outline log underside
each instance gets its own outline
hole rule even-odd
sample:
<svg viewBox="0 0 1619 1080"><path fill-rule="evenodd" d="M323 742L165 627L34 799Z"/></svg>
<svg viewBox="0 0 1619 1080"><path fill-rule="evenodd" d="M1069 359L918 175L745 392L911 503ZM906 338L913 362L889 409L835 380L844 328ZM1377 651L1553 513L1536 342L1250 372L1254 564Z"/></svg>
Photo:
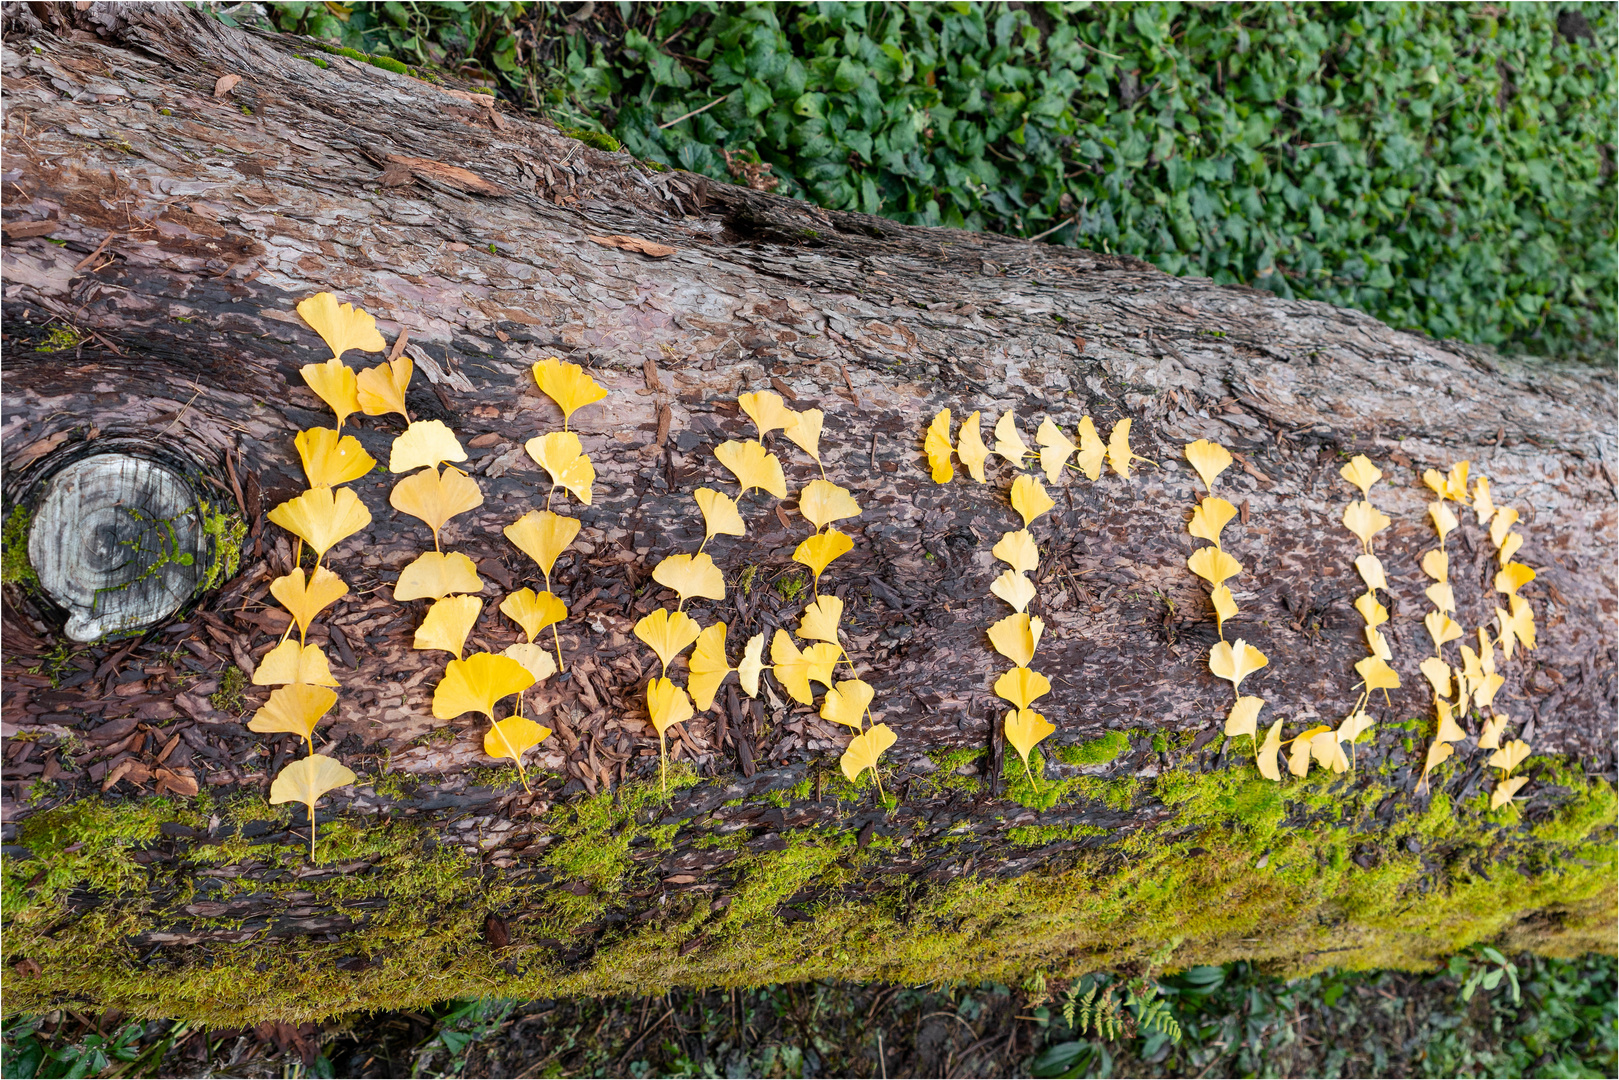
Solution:
<svg viewBox="0 0 1619 1080"><path fill-rule="evenodd" d="M64 664L37 602L8 587L3 700L14 744L5 773L7 959L40 971L8 986L7 1009L71 999L172 1014L303 1016L472 993L541 994L837 976L927 979L1254 956L1290 967L1426 964L1449 949L1497 936L1557 951L1613 945L1614 398L1611 374L1510 361L1391 329L1362 314L1164 275L1133 259L848 216L638 165L424 83L331 55L323 67L182 10L93 7L48 32L6 8L6 222L55 217L51 236L6 236L4 482L9 507L60 454L122 435L165 444L201 463L250 528L239 573L155 635L94 646ZM301 750L244 729L264 690L210 703L229 665L246 670L278 639L286 621L265 595L293 554L264 512L304 487L291 435L332 420L296 373L323 353L292 307L321 288L358 303L426 349L408 405L458 431L486 501L444 532L491 583L471 645L498 650L518 638L497 602L539 577L500 529L545 498L522 442L561 422L527 368L549 354L585 364L613 396L574 418L600 476L581 536L551 580L573 609L560 637L572 670L536 695L556 734L538 760L551 777L530 796L481 752L481 724L432 721L428 704L443 658L410 649L425 604L392 601L392 579L432 538L388 505L385 473L355 482L374 525L327 556L352 589L313 629L344 687L316 746L354 767L364 782L323 808L321 838L339 872L310 870L300 838L263 801L269 777ZM712 446L752 433L735 395L767 388L826 411L825 467L865 508L823 584L846 599L849 648L900 742L889 754L892 812L835 774L843 738L807 710L723 693L673 747L685 787L663 802L641 705L650 661L629 627L669 597L647 580L653 564L702 538L691 491L730 485ZM1499 701L1548 761L1504 819L1481 811L1485 772L1468 743L1425 793L1416 782L1431 710L1416 662L1428 652L1420 554L1433 545L1420 471L1466 458L1522 513L1541 648L1510 663ZM1348 711L1363 644L1339 463L1365 451L1389 474L1373 498L1395 521L1377 545L1391 578L1395 690L1351 777L1267 787L1217 729L1230 697L1205 666L1216 632L1206 593L1185 567L1196 481L1178 447L1202 436L1242 454L1219 490L1246 510L1225 545L1242 563L1235 628L1272 662L1243 686L1296 729ZM1059 422L1132 420L1136 451L1156 461L1130 481L1069 479L1036 529L1051 738L1038 791L999 744L989 546L1012 524L1004 466L988 485L931 483L918 451L925 422L943 407ZM730 644L795 623L805 600L790 553L810 528L758 492L743 503L750 534L710 545L733 587L695 616L731 626ZM1494 614L1489 537L1467 512L1450 546L1460 623L1470 631ZM150 799L114 770L152 787L159 765L196 776L197 798ZM384 462L398 417L349 421L368 451ZM586 239L618 233L676 247L660 261ZM491 195L445 169L383 170L388 154L471 169ZM42 351L50 318L88 336L68 351ZM783 440L791 488L816 474ZM244 78L225 100L212 92L227 71Z"/></svg>

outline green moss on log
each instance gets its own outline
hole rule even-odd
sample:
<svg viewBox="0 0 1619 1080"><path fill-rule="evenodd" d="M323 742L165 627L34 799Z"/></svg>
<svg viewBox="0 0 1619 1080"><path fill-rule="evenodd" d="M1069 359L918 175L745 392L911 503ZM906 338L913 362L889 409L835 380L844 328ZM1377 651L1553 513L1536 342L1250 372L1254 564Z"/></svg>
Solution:
<svg viewBox="0 0 1619 1080"><path fill-rule="evenodd" d="M37 963L39 974L7 980L6 1011L119 1007L135 1014L239 1025L269 1018L298 1021L365 1009L419 1007L451 997L653 994L675 986L727 987L818 978L912 982L1071 976L1089 970L1253 960L1292 974L1328 967L1422 969L1477 941L1564 955L1615 946L1615 791L1544 761L1538 784L1557 809L1551 818L1528 824L1514 805L1491 813L1484 794L1459 802L1437 793L1423 810L1401 797L1394 815L1377 812L1394 790L1374 773L1357 778L1318 774L1280 786L1261 780L1247 761L1211 774L1172 768L1150 781L1129 780L1129 797L1151 825L1117 830L1028 823L1026 806L1058 789L1064 808L1123 803L1115 780L1047 780L1037 754L1027 801L1006 769L1010 801L988 803L979 815L1020 821L1006 833L1018 852L1051 857L1018 877L978 872L953 829L930 838L895 813L887 835L825 825L784 830L768 851L712 826L713 816L667 817L670 799L699 783L686 768L671 768L669 797L652 780L549 808L536 823L550 841L523 865L502 873L408 816L348 816L320 824L321 867L310 867L304 843L279 831L296 819L256 798L74 802L24 819L16 842L32 853L3 864L4 963ZM657 871L656 859L676 847L736 851L721 888ZM247 906L331 916L350 928L292 934L241 922ZM223 839L198 841L167 864L144 857L165 832L208 831ZM488 916L508 918L509 946L494 949L484 935ZM963 765L944 755L933 781L951 787ZM789 805L812 795L802 782L781 789ZM271 828L270 842L250 840L232 827ZM870 818L869 793L854 808ZM941 873L917 873L919 858Z"/></svg>

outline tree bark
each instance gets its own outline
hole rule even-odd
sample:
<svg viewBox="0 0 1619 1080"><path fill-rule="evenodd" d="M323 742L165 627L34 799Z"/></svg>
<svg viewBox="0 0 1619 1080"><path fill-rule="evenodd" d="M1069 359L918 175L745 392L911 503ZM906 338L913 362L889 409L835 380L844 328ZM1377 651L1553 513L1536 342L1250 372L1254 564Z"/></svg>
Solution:
<svg viewBox="0 0 1619 1080"><path fill-rule="evenodd" d="M1251 956L1290 965L1414 963L1492 935L1563 950L1612 937L1612 880L1565 864L1611 850L1615 712L1615 398L1612 372L1513 359L1391 328L1357 312L1162 273L1137 259L850 215L642 165L476 96L280 38L239 32L179 6L6 4L4 485L10 511L62 457L130 438L196 461L214 498L240 512L249 530L236 574L145 637L68 650L36 595L8 586L5 631L7 873L8 963L33 965L17 1000L91 1002L203 1016L302 1016L454 993L543 993L810 976L946 978ZM392 601L393 579L432 539L418 520L393 512L385 473L353 483L374 523L327 556L352 590L313 630L343 687L315 742L365 778L321 805L341 873L296 863L301 823L263 805L269 777L302 750L244 728L264 689L210 703L230 665L248 671L286 626L266 587L292 564L288 538L263 515L305 487L292 435L332 419L297 371L326 354L293 307L321 289L363 307L419 348L411 415L449 423L467 447L485 503L447 526L444 547L472 555L488 585L472 644L497 651L518 638L498 600L539 577L500 530L546 497L523 441L560 424L528 368L551 354L585 365L612 396L573 419L598 472L595 500L552 585L571 605L560 643L571 670L535 695L553 735L535 794L486 772L481 721L435 722L428 707L444 658L410 647L426 603ZM752 435L736 395L765 388L826 412L825 471L860 500L854 548L824 579L846 602L849 649L899 740L885 762L898 810L830 795L845 734L777 694L753 706L728 689L670 745L700 780L658 801L656 747L643 709L651 659L630 628L667 597L648 578L660 557L697 548L696 487L730 488L713 446ZM1226 533L1242 613L1228 631L1261 647L1271 664L1246 685L1292 733L1348 714L1365 651L1341 462L1365 452L1386 472L1372 499L1394 522L1377 540L1393 599L1387 635L1404 685L1374 709L1380 732L1332 797L1349 816L1334 835L1297 783L1284 800L1294 857L1348 869L1347 883L1302 905L1246 884L1284 844L1240 818L1197 817L1169 775L1251 792L1246 748L1218 737L1231 694L1207 669L1216 628L1206 589L1186 568L1197 483L1180 447L1202 437L1239 455L1218 489L1243 511ZM1499 704L1548 763L1529 786L1521 819L1504 825L1475 806L1458 834L1432 838L1435 793L1457 810L1490 787L1474 742L1419 792L1423 753L1431 720L1421 554L1435 544L1421 472L1465 459L1521 514L1540 647L1507 663ZM987 627L1006 611L989 591L1012 471L934 485L921 454L922 431L939 408L1037 422L1131 421L1139 474L1064 481L1039 524L1040 669L1052 675L1045 780L1072 785L1054 807L1008 800L1018 756L1004 752ZM812 529L759 492L743 502L750 534L709 546L732 586L697 617L731 626L730 645L799 621L792 550ZM1163 908L1185 932L1116 923L1105 941L1085 936L1083 892L1138 859L1165 868L1215 854L1222 897L1244 915L1209 924L1200 906ZM1463 896L1476 873L1519 873L1536 884L1468 922L1410 932L1354 915L1356 890L1388 890L1391 866L1410 895ZM1062 925L959 928L966 883L1022 883L1063 894ZM1458 615L1468 634L1494 617L1494 548L1467 511L1450 547ZM937 921L905 956L853 938L821 949L805 934L903 895L907 920ZM347 426L384 463L399 418L352 418ZM264 964L281 973L321 969L276 1001L257 986ZM442 981L396 989L424 957L441 964ZM602 243L617 235L669 245L666 259ZM782 441L792 490L818 475ZM155 963L171 989L134 986ZM1282 930L1253 941L1260 913Z"/></svg>

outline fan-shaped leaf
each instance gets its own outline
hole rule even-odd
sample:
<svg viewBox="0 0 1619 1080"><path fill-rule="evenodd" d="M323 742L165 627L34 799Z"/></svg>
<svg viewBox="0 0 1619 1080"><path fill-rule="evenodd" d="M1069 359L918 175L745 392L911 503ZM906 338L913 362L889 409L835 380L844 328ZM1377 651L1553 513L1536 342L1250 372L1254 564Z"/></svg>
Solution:
<svg viewBox="0 0 1619 1080"><path fill-rule="evenodd" d="M739 683L750 698L756 698L759 691L759 677L765 667L762 658L765 641L763 633L755 635L746 643L744 657L736 669L739 677Z"/></svg>
<svg viewBox="0 0 1619 1080"><path fill-rule="evenodd" d="M1020 466L1024 458L1031 452L1017 429L1016 419L1012 411L1007 410L998 418L994 431L996 440L995 453L1015 466Z"/></svg>
<svg viewBox="0 0 1619 1080"><path fill-rule="evenodd" d="M481 612L482 600L472 596L451 596L434 601L414 635L413 648L420 650L440 650L450 652L460 659L466 638Z"/></svg>
<svg viewBox="0 0 1619 1080"><path fill-rule="evenodd" d="M469 712L477 711L492 719L495 704L503 698L520 693L534 684L535 678L520 661L507 656L479 652L462 659L453 660L447 665L445 675L435 688L432 709L434 717L440 720L450 720Z"/></svg>
<svg viewBox="0 0 1619 1080"><path fill-rule="evenodd" d="M1195 510L1187 530L1194 536L1208 541L1218 547L1223 527L1238 513L1237 508L1224 499L1216 497L1206 497Z"/></svg>
<svg viewBox="0 0 1619 1080"><path fill-rule="evenodd" d="M1036 442L1041 448L1039 456L1042 470L1048 482L1053 484L1057 482L1068 459L1078 448L1048 416L1042 422L1036 434Z"/></svg>
<svg viewBox="0 0 1619 1080"><path fill-rule="evenodd" d="M681 554L664 558L653 571L653 580L677 592L682 603L696 596L717 601L725 599L724 575L705 551L695 554Z"/></svg>
<svg viewBox="0 0 1619 1080"><path fill-rule="evenodd" d="M824 414L821 409L808 409L791 414L791 420L783 427L784 435L802 449L819 464L821 460L818 444L823 430Z"/></svg>
<svg viewBox="0 0 1619 1080"><path fill-rule="evenodd" d="M1044 621L1020 612L1005 617L990 627L988 635L993 648L1019 667L1026 667L1031 663L1044 627Z"/></svg>
<svg viewBox="0 0 1619 1080"><path fill-rule="evenodd" d="M270 588L271 594L292 616L300 631L300 640L306 635L308 627L322 610L348 593L348 588L344 580L327 568L317 566L307 576L302 568L295 568L290 573L272 581Z"/></svg>
<svg viewBox="0 0 1619 1080"><path fill-rule="evenodd" d="M1368 552L1371 548L1372 537L1390 525L1391 519L1366 501L1354 501L1349 504L1344 513L1343 522L1346 528L1359 538Z"/></svg>
<svg viewBox="0 0 1619 1080"><path fill-rule="evenodd" d="M823 479L815 479L808 484L800 491L799 512L819 530L834 521L858 516L861 510L850 492L846 489Z"/></svg>
<svg viewBox="0 0 1619 1080"><path fill-rule="evenodd" d="M386 348L386 343L376 328L375 318L365 311L347 303L339 305L335 296L329 292L320 292L298 303L297 312L323 339L332 351L334 358L339 358L350 349L365 351L380 351Z"/></svg>
<svg viewBox="0 0 1619 1080"><path fill-rule="evenodd" d="M1242 573L1243 567L1237 560L1217 547L1205 547L1196 549L1186 563L1193 573L1217 587L1226 580Z"/></svg>
<svg viewBox="0 0 1619 1080"><path fill-rule="evenodd" d="M336 415L339 430L347 416L360 411L355 372L336 358L320 363L313 363L302 366L300 372L307 385Z"/></svg>
<svg viewBox="0 0 1619 1080"><path fill-rule="evenodd" d="M1038 565L1039 557L1038 550L1032 535L1027 529L1006 532L993 548L992 553L994 557L1009 564L1014 573L1032 573Z"/></svg>
<svg viewBox="0 0 1619 1080"><path fill-rule="evenodd" d="M1192 443L1186 444L1184 448L1185 457L1203 481L1208 492L1212 493L1214 482L1233 462L1231 454L1221 445L1205 439L1200 439Z"/></svg>
<svg viewBox="0 0 1619 1080"><path fill-rule="evenodd" d="M578 435L570 431L548 433L525 442L525 450L549 475L554 486L561 486L586 506L592 505L592 489L596 474L590 458L584 452Z"/></svg>
<svg viewBox="0 0 1619 1080"><path fill-rule="evenodd" d="M1007 569L991 583L990 589L992 593L1012 606L1015 611L1024 612L1037 593L1032 581L1024 574Z"/></svg>
<svg viewBox="0 0 1619 1080"><path fill-rule="evenodd" d="M1494 580L1495 591L1514 596L1519 588L1535 580L1536 572L1528 566L1518 563L1509 563L1496 574Z"/></svg>
<svg viewBox="0 0 1619 1080"><path fill-rule="evenodd" d="M408 355L400 355L392 360L360 371L356 378L357 401L363 413L374 416L397 413L409 421L405 397L413 372L413 362Z"/></svg>
<svg viewBox="0 0 1619 1080"><path fill-rule="evenodd" d="M1007 742L1016 750L1028 767L1029 755L1038 743L1055 732L1056 728L1044 716L1028 708L1007 712L1003 722L1003 733Z"/></svg>
<svg viewBox="0 0 1619 1080"><path fill-rule="evenodd" d="M857 733L863 729L865 712L875 695L875 690L868 684L858 679L842 680L826 692L819 715L822 719L853 728Z"/></svg>
<svg viewBox="0 0 1619 1080"><path fill-rule="evenodd" d="M854 737L840 759L842 771L849 782L853 784L864 770L871 769L876 777L878 762L882 754L898 740L895 734L885 725L879 723L863 734Z"/></svg>
<svg viewBox="0 0 1619 1080"><path fill-rule="evenodd" d="M372 520L370 512L351 489L316 487L274 508L268 515L269 520L299 537L316 552L317 562L334 546L368 526Z"/></svg>
<svg viewBox="0 0 1619 1080"><path fill-rule="evenodd" d="M315 805L323 795L337 788L352 784L358 779L354 773L334 759L323 755L313 754L284 767L272 783L269 800L271 804L300 801L308 807L311 836L311 860L315 860Z"/></svg>
<svg viewBox="0 0 1619 1080"><path fill-rule="evenodd" d="M500 611L519 625L531 643L543 629L566 619L568 615L568 608L561 598L547 591L536 594L532 589L525 588L507 596L500 605Z"/></svg>
<svg viewBox="0 0 1619 1080"><path fill-rule="evenodd" d="M419 556L401 571L393 596L399 602L428 598L436 600L454 593L478 593L485 587L471 558L462 553L429 551Z"/></svg>
<svg viewBox="0 0 1619 1080"><path fill-rule="evenodd" d="M333 487L363 477L375 467L376 463L354 436L342 436L338 431L318 427L300 431L294 439L310 487Z"/></svg>
<svg viewBox="0 0 1619 1080"><path fill-rule="evenodd" d="M1510 777L1500 780L1492 791L1490 806L1492 811L1499 809L1513 801L1516 794L1530 779L1526 776Z"/></svg>
<svg viewBox="0 0 1619 1080"><path fill-rule="evenodd" d="M423 467L435 467L446 462L461 462L467 460L467 455L451 429L440 420L417 420L409 424L405 432L396 437L391 447L388 469L392 474L404 474Z"/></svg>
<svg viewBox="0 0 1619 1080"><path fill-rule="evenodd" d="M642 618L634 628L634 635L657 654L665 673L670 662L683 651L697 640L702 631L701 625L682 612L677 611L672 613L660 607Z"/></svg>
<svg viewBox="0 0 1619 1080"><path fill-rule="evenodd" d="M711 540L717 535L745 536L746 528L737 508L736 502L728 496L716 490L704 487L697 489L694 495L705 521L705 540Z"/></svg>
<svg viewBox="0 0 1619 1080"><path fill-rule="evenodd" d="M1024 666L1018 666L1002 674L993 686L996 695L1010 702L1019 709L1027 709L1032 702L1050 692L1051 684L1045 676Z"/></svg>
<svg viewBox="0 0 1619 1080"><path fill-rule="evenodd" d="M786 482L780 461L757 441L744 441L729 440L715 449L715 457L736 477L743 495L755 488L763 489L781 500L787 497Z"/></svg>
<svg viewBox="0 0 1619 1080"><path fill-rule="evenodd" d="M931 422L924 439L924 449L934 483L947 483L953 478L954 470L950 460L953 449L950 437L951 419L950 409L941 409Z"/></svg>
<svg viewBox="0 0 1619 1080"><path fill-rule="evenodd" d="M265 705L258 710L248 724L249 729L258 733L293 733L306 740L312 754L312 733L318 723L336 703L337 695L330 687L301 683L295 683L279 687L273 691Z"/></svg>
<svg viewBox="0 0 1619 1080"><path fill-rule="evenodd" d="M852 550L853 542L849 536L833 528L829 528L824 532L811 536L799 544L792 556L793 560L810 568L815 578L817 590L819 578L831 562Z"/></svg>
<svg viewBox="0 0 1619 1080"><path fill-rule="evenodd" d="M728 663L725 649L726 623L719 622L702 630L696 640L696 646L689 661L688 688L697 710L707 710L712 706L717 690L732 669Z"/></svg>
<svg viewBox="0 0 1619 1080"><path fill-rule="evenodd" d="M985 465L989 451L982 439L980 424L980 412L974 411L962 422L958 434L956 454L976 482L985 483Z"/></svg>
<svg viewBox="0 0 1619 1080"><path fill-rule="evenodd" d="M290 638L281 642L262 658L255 669L252 681L254 685L267 685L271 686L300 683L336 688L340 684L331 674L327 660L320 648L314 644L302 645Z"/></svg>
<svg viewBox="0 0 1619 1080"><path fill-rule="evenodd" d="M1089 480L1094 481L1099 480L1107 455L1107 446L1102 442L1091 417L1087 415L1082 417L1078 425L1079 448L1075 463Z"/></svg>
<svg viewBox="0 0 1619 1080"><path fill-rule="evenodd" d="M1388 591L1388 587L1382 564L1375 555L1363 554L1356 558L1355 565L1364 582L1369 590L1379 590Z"/></svg>
<svg viewBox="0 0 1619 1080"><path fill-rule="evenodd" d="M1340 477L1361 490L1363 499L1369 500L1369 489L1383 477L1383 473L1370 460L1365 454L1359 454L1340 469Z"/></svg>
<svg viewBox="0 0 1619 1080"><path fill-rule="evenodd" d="M787 407L779 395L770 391L741 394L737 399L740 407L754 422L761 438L773 430L785 428L794 422L795 413Z"/></svg>
<svg viewBox="0 0 1619 1080"><path fill-rule="evenodd" d="M1219 678L1231 681L1235 690L1240 694L1240 683L1246 676L1267 666L1269 658L1241 638L1234 643L1218 642L1211 648L1209 664L1211 672Z"/></svg>
<svg viewBox="0 0 1619 1080"><path fill-rule="evenodd" d="M806 640L821 641L839 645L838 630L844 608L843 599L830 594L825 596L819 596L805 608L796 634Z"/></svg>
<svg viewBox="0 0 1619 1080"><path fill-rule="evenodd" d="M1235 737L1246 735L1257 739L1257 721L1259 713L1266 703L1265 699L1257 696L1238 696L1227 717L1224 731L1225 737Z"/></svg>
<svg viewBox="0 0 1619 1080"><path fill-rule="evenodd" d="M500 655L516 660L524 667L538 684L557 672L557 666L549 651L543 647L532 643L515 643L504 648Z"/></svg>
<svg viewBox="0 0 1619 1080"><path fill-rule="evenodd" d="M549 586L549 577L559 556L572 542L582 526L578 520L553 513L547 510L531 511L503 530L505 535L515 546L539 565Z"/></svg>
<svg viewBox="0 0 1619 1080"><path fill-rule="evenodd" d="M1010 493L1010 502L1013 508L1022 518L1026 529L1035 520L1054 507L1054 502L1046 492L1038 477L1030 474L1023 474L1014 479Z"/></svg>
<svg viewBox="0 0 1619 1080"><path fill-rule="evenodd" d="M649 718L661 738L669 727L693 717L694 711L691 700L684 689L674 684L666 677L650 680L647 689Z"/></svg>
<svg viewBox="0 0 1619 1080"><path fill-rule="evenodd" d="M608 396L608 391L597 384L579 365L562 361L555 356L532 365L532 373L540 389L556 403L562 412L565 430L573 413Z"/></svg>

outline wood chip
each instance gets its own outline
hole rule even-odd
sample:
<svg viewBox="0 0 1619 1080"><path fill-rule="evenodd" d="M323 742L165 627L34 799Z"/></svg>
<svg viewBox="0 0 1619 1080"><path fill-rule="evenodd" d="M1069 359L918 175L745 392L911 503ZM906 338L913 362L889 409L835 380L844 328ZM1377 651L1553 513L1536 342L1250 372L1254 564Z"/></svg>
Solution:
<svg viewBox="0 0 1619 1080"><path fill-rule="evenodd" d="M504 189L463 168L432 160L394 154L388 154L386 161L406 168L417 177L463 191L492 197L505 195Z"/></svg>
<svg viewBox="0 0 1619 1080"><path fill-rule="evenodd" d="M51 235L63 223L53 218L44 220L16 222L6 223L3 227L4 234L9 238L18 239Z"/></svg>
<svg viewBox="0 0 1619 1080"><path fill-rule="evenodd" d="M666 245L639 238L621 235L604 236L586 235L587 240L605 246L638 252L653 258L664 258L674 254L677 249Z"/></svg>

